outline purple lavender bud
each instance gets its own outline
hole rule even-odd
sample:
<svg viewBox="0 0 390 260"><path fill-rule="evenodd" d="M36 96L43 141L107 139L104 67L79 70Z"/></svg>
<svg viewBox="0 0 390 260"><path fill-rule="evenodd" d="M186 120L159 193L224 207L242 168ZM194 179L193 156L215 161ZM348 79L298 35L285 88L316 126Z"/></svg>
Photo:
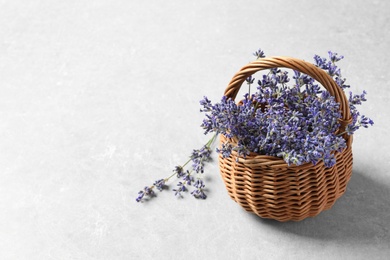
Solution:
<svg viewBox="0 0 390 260"><path fill-rule="evenodd" d="M161 179L156 181L152 184L160 191L162 191L165 187L165 179Z"/></svg>
<svg viewBox="0 0 390 260"><path fill-rule="evenodd" d="M138 195L136 199L137 202L143 201L141 200L146 196L150 197L150 198L154 196L155 196L155 194L152 188L146 186L144 189L144 190L139 191Z"/></svg>
<svg viewBox="0 0 390 260"><path fill-rule="evenodd" d="M330 60L334 63L339 61L345 57L341 55L339 55L337 53L330 51L328 51L328 53Z"/></svg>
<svg viewBox="0 0 390 260"><path fill-rule="evenodd" d="M251 75L248 77L247 77L245 81L246 81L246 83L250 85L250 84L254 84L253 83L255 79L256 78L251 77L253 76Z"/></svg>
<svg viewBox="0 0 390 260"><path fill-rule="evenodd" d="M144 189L144 192L146 196L150 196L151 197L155 195L155 194L152 188L146 186Z"/></svg>
<svg viewBox="0 0 390 260"><path fill-rule="evenodd" d="M145 194L143 191L139 191L138 193L138 197L137 195L136 201L139 202L141 201Z"/></svg>
<svg viewBox="0 0 390 260"><path fill-rule="evenodd" d="M177 185L178 187L177 189L173 189L174 192L175 190L175 196L182 197L182 192L188 191L187 190L187 189L185 185L185 183L181 182L180 181Z"/></svg>
<svg viewBox="0 0 390 260"><path fill-rule="evenodd" d="M180 178L184 176L184 174L185 174L182 166L175 166L175 169L173 170L176 174L178 178Z"/></svg>
<svg viewBox="0 0 390 260"><path fill-rule="evenodd" d="M328 68L328 63L326 58L322 58L318 55L315 55L314 57L315 65L320 68L324 70L327 70Z"/></svg>
<svg viewBox="0 0 390 260"><path fill-rule="evenodd" d="M265 58L265 55L263 50L259 49L257 51L253 53L254 57L255 55L257 59L261 58Z"/></svg>
<svg viewBox="0 0 390 260"><path fill-rule="evenodd" d="M195 189L195 190L190 193L196 198L199 199L206 199L207 197L207 196L202 189Z"/></svg>

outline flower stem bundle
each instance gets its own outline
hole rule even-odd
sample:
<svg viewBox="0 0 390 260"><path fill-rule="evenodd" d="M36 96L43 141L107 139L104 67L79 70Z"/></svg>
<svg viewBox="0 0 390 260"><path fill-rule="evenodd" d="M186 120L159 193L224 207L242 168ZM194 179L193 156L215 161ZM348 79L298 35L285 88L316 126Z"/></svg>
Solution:
<svg viewBox="0 0 390 260"><path fill-rule="evenodd" d="M336 162L334 152L339 152L346 147L345 139L341 136L345 134L351 135L361 127L367 127L374 123L371 119L359 113L356 107L366 100L366 91L359 95L349 94L349 106L351 113L352 121L343 132L339 131L340 125L339 121L341 117L340 106L327 90L322 89L313 78L294 70L292 80L288 77L288 72L274 67L258 81L257 91L252 94L246 93L243 99L237 105L233 99L223 96L220 102L214 104L206 97L200 101L202 112L207 113L202 125L206 133L213 132L223 134L229 141L223 143L217 151L225 158L230 156L234 150L238 155L244 157L252 153L283 158L288 165L300 165L306 163L316 164L322 159L326 167L333 167ZM324 70L333 78L340 88L345 89L349 87L342 76L340 68L335 64L344 57L329 51L329 60L316 55L314 57L315 65ZM249 86L255 81L251 75L245 80ZM264 57L264 53L260 50L254 54L260 59ZM287 84L293 82L292 87Z"/></svg>

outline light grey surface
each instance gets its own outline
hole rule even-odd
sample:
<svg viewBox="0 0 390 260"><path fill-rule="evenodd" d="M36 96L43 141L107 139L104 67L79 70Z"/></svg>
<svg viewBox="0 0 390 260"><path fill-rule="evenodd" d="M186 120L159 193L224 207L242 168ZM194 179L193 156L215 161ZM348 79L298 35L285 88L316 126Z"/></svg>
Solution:
<svg viewBox="0 0 390 260"><path fill-rule="evenodd" d="M111 1L0 1L0 259L315 259L390 259L390 163L388 130L389 124L389 57L390 37L390 1ZM206 167L208 199L200 202L188 196L179 201L171 192L159 193L156 199L139 205L134 201L138 191L155 180L169 175L173 167L184 162L192 149L200 147L207 139L199 125L202 119L198 103L204 94L214 101L220 98L227 83L238 69L254 58L250 54L260 46L268 56L285 55L311 60L314 53L325 55L329 49L347 56L342 64L344 75L355 92L368 91L369 102L362 109L375 120L375 127L356 133L354 140L354 172L346 193L332 208L316 217L297 223L280 223L261 219L245 212L228 197L219 174L216 160Z"/></svg>

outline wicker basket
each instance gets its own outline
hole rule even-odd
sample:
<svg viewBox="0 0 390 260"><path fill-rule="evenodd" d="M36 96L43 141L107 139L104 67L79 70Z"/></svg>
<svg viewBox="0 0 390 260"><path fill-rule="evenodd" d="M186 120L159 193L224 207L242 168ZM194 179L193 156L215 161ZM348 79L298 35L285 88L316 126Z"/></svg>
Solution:
<svg viewBox="0 0 390 260"><path fill-rule="evenodd" d="M257 154L253 153L245 158L239 157L233 152L230 157L224 158L219 154L219 163L220 171L230 197L243 207L246 211L252 212L263 218L269 218L281 221L298 221L315 216L324 210L331 208L337 199L345 192L347 184L352 174L352 136L343 135L348 146L342 152L334 154L338 163L330 168L325 168L322 160L315 165L308 163L298 166L288 166L283 159L271 156ZM286 57L270 57L256 60L241 69L232 79L225 91L226 96L234 99L246 78L258 71L271 68L282 67L297 70L312 77L322 84L339 103L342 115L339 132L343 130L351 121L348 101L343 91L327 73L312 64L298 59ZM233 140L227 140L222 134L221 143Z"/></svg>

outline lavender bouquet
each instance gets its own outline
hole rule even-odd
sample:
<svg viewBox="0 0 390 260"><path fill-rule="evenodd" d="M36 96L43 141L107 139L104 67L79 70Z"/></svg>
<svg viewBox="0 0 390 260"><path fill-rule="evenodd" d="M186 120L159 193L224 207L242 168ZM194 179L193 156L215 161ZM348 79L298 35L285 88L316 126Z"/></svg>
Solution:
<svg viewBox="0 0 390 260"><path fill-rule="evenodd" d="M191 193L194 197L203 199L207 197L204 191L205 184L202 179L204 163L210 160L211 146L217 135L221 134L234 142L223 143L215 150L224 157L230 157L233 150L240 156L245 157L251 153L280 157L289 165L300 165L306 163L317 164L321 159L326 167L333 167L336 163L334 152L343 150L346 146L344 135L351 135L361 127L366 128L373 124L372 120L359 112L357 107L367 100L365 91L357 95L349 92L349 106L353 122L346 126L345 131L339 133L340 106L329 92L321 87L314 79L297 71L293 71L292 79L288 76L288 72L274 67L258 79L256 91L251 94L251 87L256 80L251 76L246 79L248 86L248 92L238 104L233 100L224 96L220 102L214 104L205 96L200 102L201 112L205 113L205 119L201 125L205 131L205 134L214 133L213 137L200 150L194 150L188 161L181 166L176 166L172 175L167 178L158 180L151 186L147 186L139 192L136 201L140 201L145 197L151 197L155 195L153 189L163 190L166 182L175 176L179 179L177 187L173 190L177 196L181 197L183 192L187 192L189 185L194 188ZM329 50L327 59L316 55L314 57L314 64L328 73L342 89L345 90L351 86L345 84L346 79L342 77L340 69L337 64L344 57ZM261 49L253 53L259 59L266 57ZM185 166L192 161L192 170L184 170Z"/></svg>

